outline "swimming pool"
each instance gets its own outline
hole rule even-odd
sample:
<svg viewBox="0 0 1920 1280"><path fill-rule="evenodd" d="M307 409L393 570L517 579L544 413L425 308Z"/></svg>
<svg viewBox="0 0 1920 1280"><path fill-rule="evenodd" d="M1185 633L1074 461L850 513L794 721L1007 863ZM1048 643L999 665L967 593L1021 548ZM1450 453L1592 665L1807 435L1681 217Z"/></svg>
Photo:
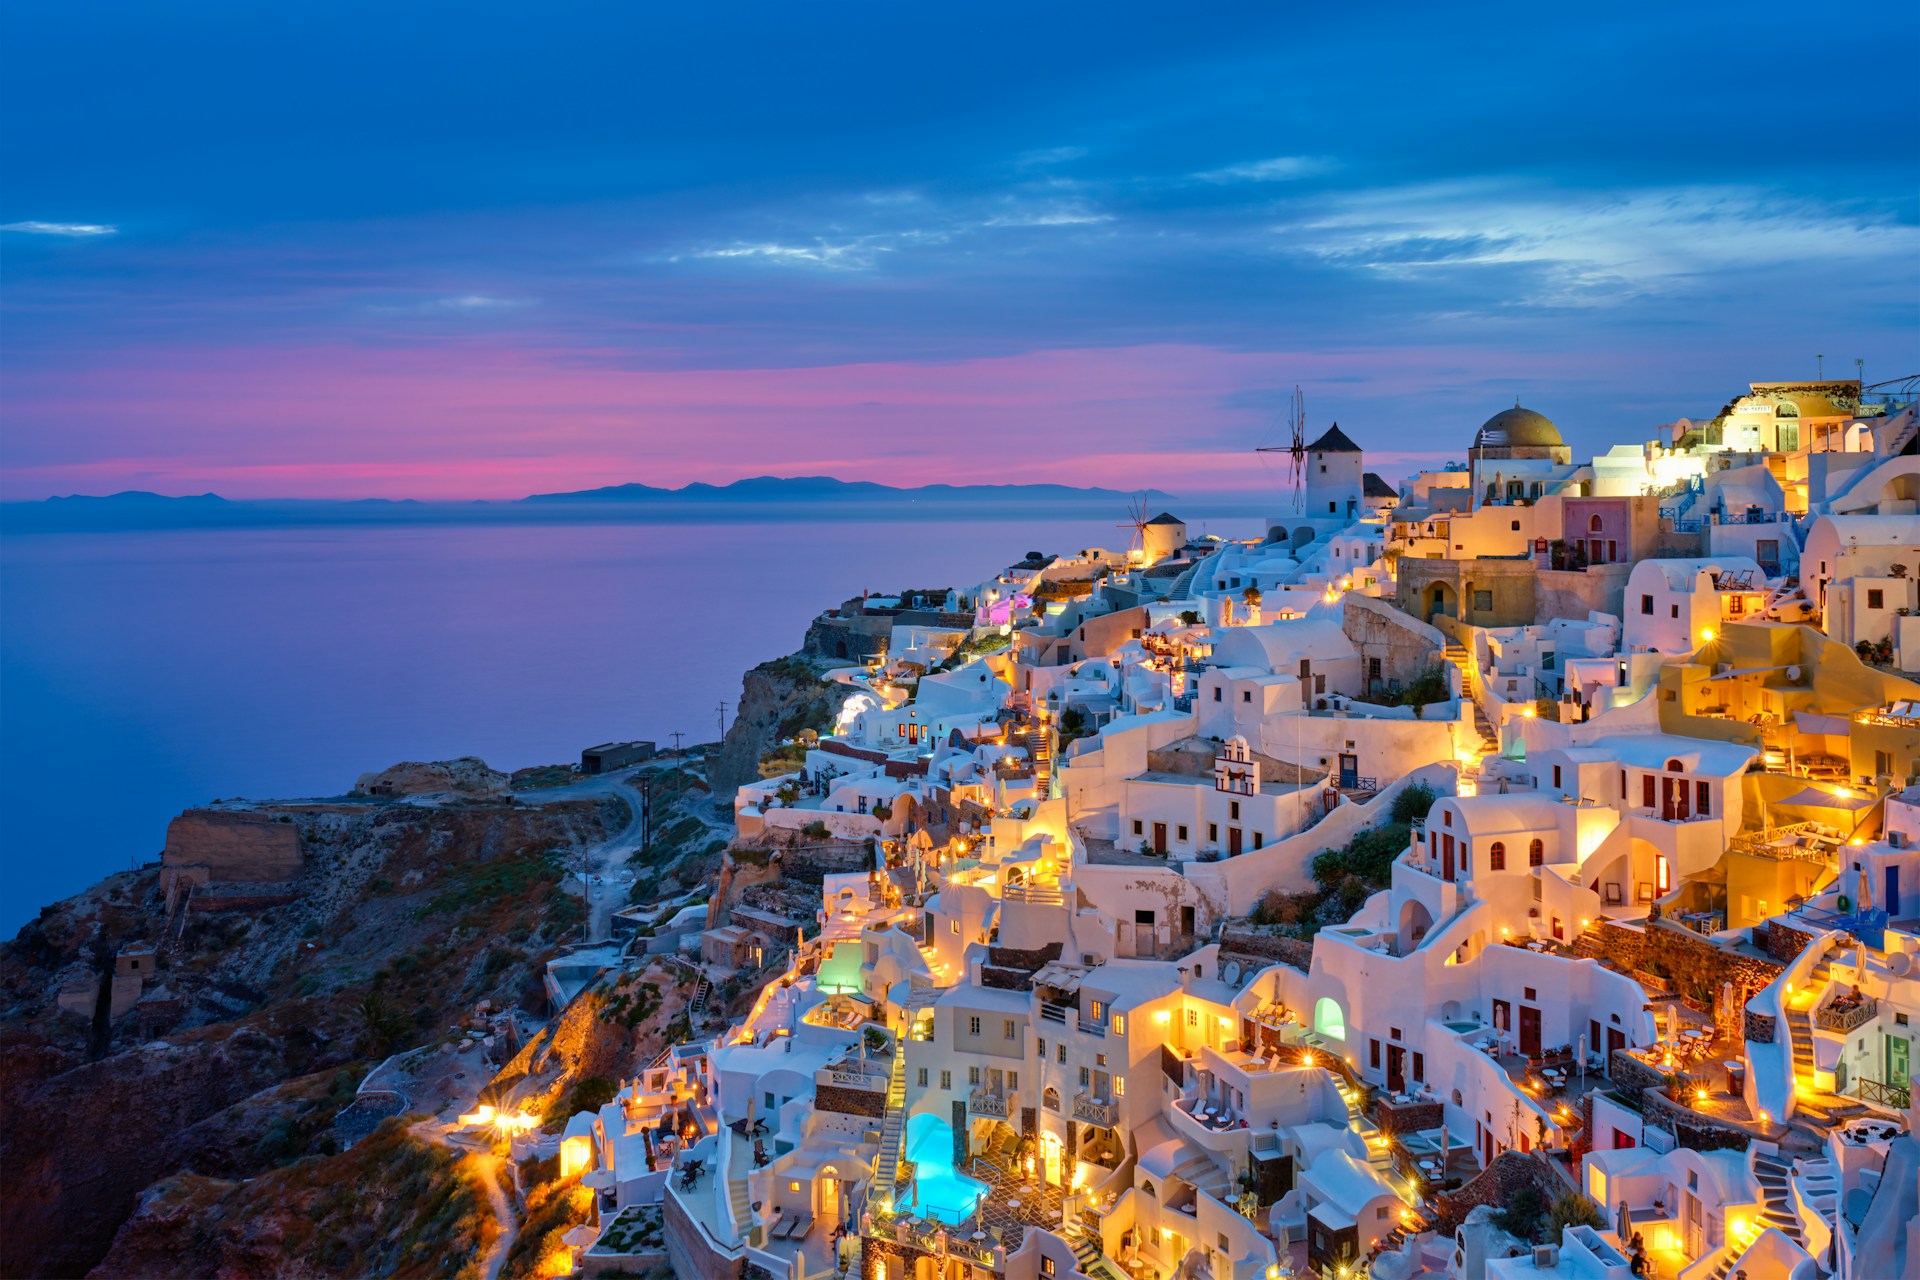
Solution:
<svg viewBox="0 0 1920 1280"><path fill-rule="evenodd" d="M860 972L861 966L861 944L856 941L844 941L835 944L829 958L821 965L816 978L817 988L823 992L857 994L861 992Z"/></svg>
<svg viewBox="0 0 1920 1280"><path fill-rule="evenodd" d="M988 1189L986 1184L959 1172L953 1165L953 1131L949 1123L930 1113L920 1113L909 1118L906 1129L904 1155L915 1165L914 1178L903 1208L957 1226L971 1215Z"/></svg>
<svg viewBox="0 0 1920 1280"><path fill-rule="evenodd" d="M1443 1024L1449 1029L1458 1033L1472 1033L1484 1029L1481 1023L1465 1021L1450 1021Z"/></svg>

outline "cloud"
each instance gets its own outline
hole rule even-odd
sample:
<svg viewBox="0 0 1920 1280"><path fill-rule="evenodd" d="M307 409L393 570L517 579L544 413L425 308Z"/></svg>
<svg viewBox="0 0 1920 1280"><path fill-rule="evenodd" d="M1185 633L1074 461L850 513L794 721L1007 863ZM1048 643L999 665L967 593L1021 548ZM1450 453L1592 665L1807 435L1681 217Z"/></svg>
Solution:
<svg viewBox="0 0 1920 1280"><path fill-rule="evenodd" d="M118 227L108 224L63 223L29 220L0 224L0 230L41 235L49 235L74 238L86 238L117 234Z"/></svg>
<svg viewBox="0 0 1920 1280"><path fill-rule="evenodd" d="M889 251L892 246L878 242L878 237L862 237L851 241L836 243L818 240L810 244L789 244L774 242L749 242L692 250L673 255L669 260L696 259L722 260L737 259L761 261L779 265L839 268L859 268L873 265L875 255Z"/></svg>
<svg viewBox="0 0 1920 1280"><path fill-rule="evenodd" d="M436 309L460 312L472 312L501 309L510 309L530 305L530 299L505 298L476 294L466 294L438 299L430 305Z"/></svg>
<svg viewBox="0 0 1920 1280"><path fill-rule="evenodd" d="M1331 161L1322 157L1292 156L1236 164L1191 175L1194 180L1219 184L1251 182L1276 182L1293 181L1330 171L1334 166Z"/></svg>

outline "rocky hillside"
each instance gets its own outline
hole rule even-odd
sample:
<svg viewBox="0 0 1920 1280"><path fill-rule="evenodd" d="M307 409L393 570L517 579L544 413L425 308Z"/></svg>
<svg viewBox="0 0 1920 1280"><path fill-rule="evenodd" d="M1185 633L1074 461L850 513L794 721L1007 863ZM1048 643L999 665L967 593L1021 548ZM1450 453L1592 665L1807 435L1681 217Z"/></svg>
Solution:
<svg viewBox="0 0 1920 1280"><path fill-rule="evenodd" d="M480 1002L545 1017L541 970L560 942L578 934L582 906L560 887L569 853L626 823L620 802L577 801L531 808L506 801L423 806L372 802L261 808L262 814L297 825L307 856L290 901L169 918L157 870L123 873L48 909L0 950L0 1166L8 1170L9 1191L0 1210L0 1274L79 1275L100 1263L145 1190L158 1180L188 1174L260 1179L302 1160L327 1159L338 1144L330 1122L370 1066L395 1050L447 1039ZM124 947L157 943L132 1002L89 995ZM255 1192L210 1188L189 1180L148 1204L173 1213L182 1205L252 1205ZM260 1271L193 1266L193 1274Z"/></svg>

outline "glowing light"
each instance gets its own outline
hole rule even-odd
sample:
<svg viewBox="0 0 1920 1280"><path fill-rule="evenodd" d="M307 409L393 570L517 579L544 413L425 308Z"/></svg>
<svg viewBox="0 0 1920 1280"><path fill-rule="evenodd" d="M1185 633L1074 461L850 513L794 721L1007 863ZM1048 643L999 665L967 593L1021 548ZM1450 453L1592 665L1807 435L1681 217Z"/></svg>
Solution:
<svg viewBox="0 0 1920 1280"><path fill-rule="evenodd" d="M1537 713L1537 708L1530 704L1523 708L1522 715L1527 718L1534 718Z"/></svg>
<svg viewBox="0 0 1920 1280"><path fill-rule="evenodd" d="M560 1177L570 1178L584 1171L591 1160L591 1140L584 1136L577 1136L563 1140L560 1149Z"/></svg>
<svg viewBox="0 0 1920 1280"><path fill-rule="evenodd" d="M1716 632L1711 628L1703 628L1700 634L1703 642L1712 642L1715 638Z"/></svg>
<svg viewBox="0 0 1920 1280"><path fill-rule="evenodd" d="M1696 1101L1703 1103L1707 1101L1709 1096L1707 1088L1698 1088L1695 1092Z"/></svg>

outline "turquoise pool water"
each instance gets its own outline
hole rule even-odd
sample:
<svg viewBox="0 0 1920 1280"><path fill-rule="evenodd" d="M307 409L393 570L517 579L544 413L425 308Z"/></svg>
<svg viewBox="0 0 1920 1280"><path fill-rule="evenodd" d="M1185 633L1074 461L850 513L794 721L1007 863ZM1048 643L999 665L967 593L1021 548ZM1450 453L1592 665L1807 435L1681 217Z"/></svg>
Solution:
<svg viewBox="0 0 1920 1280"><path fill-rule="evenodd" d="M819 991L860 994L861 945L856 941L835 943L831 956L820 966L816 980Z"/></svg>
<svg viewBox="0 0 1920 1280"><path fill-rule="evenodd" d="M906 1158L914 1163L915 1173L906 1208L910 1211L957 1226L971 1215L988 1189L987 1185L958 1171L953 1164L953 1132L949 1123L930 1113L913 1115L907 1123L904 1147Z"/></svg>

